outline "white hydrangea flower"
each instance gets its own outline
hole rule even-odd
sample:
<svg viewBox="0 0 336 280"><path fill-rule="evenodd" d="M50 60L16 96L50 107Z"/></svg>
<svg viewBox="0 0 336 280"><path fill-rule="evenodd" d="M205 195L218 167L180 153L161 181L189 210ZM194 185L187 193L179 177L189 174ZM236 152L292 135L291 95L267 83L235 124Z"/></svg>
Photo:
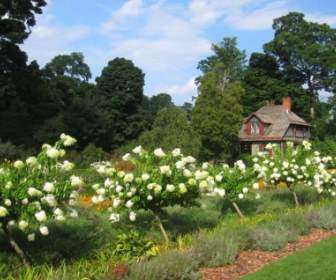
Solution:
<svg viewBox="0 0 336 280"><path fill-rule="evenodd" d="M166 155L162 149L163 148L158 148L154 150L154 155L158 157L164 157Z"/></svg>
<svg viewBox="0 0 336 280"><path fill-rule="evenodd" d="M160 171L162 175L171 176L172 172L169 166L167 165L163 166L160 166Z"/></svg>
<svg viewBox="0 0 336 280"><path fill-rule="evenodd" d="M122 156L122 160L126 161L130 160L131 156L130 153L126 153L126 154Z"/></svg>
<svg viewBox="0 0 336 280"><path fill-rule="evenodd" d="M167 184L166 188L168 192L173 192L175 190L175 186L171 184Z"/></svg>
<svg viewBox="0 0 336 280"><path fill-rule="evenodd" d="M124 179L123 179L125 183L131 183L134 179L134 175L131 173L127 173L124 177Z"/></svg>
<svg viewBox="0 0 336 280"><path fill-rule="evenodd" d="M175 157L177 157L181 155L181 149L177 148L172 151L172 155Z"/></svg>
<svg viewBox="0 0 336 280"><path fill-rule="evenodd" d="M49 158L55 159L59 157L60 157L60 151L53 147L51 147L47 149L46 153Z"/></svg>
<svg viewBox="0 0 336 280"><path fill-rule="evenodd" d="M132 150L133 152L133 153L137 154L141 154L143 150L141 145L140 145L136 147Z"/></svg>
<svg viewBox="0 0 336 280"><path fill-rule="evenodd" d="M28 226L29 225L27 221L23 220L21 220L20 222L19 220L18 226L20 230L24 231Z"/></svg>
<svg viewBox="0 0 336 280"><path fill-rule="evenodd" d="M129 217L130 221L135 221L136 219L136 213L132 211L129 213Z"/></svg>
<svg viewBox="0 0 336 280"><path fill-rule="evenodd" d="M65 160L61 166L61 169L65 171L71 171L74 167L75 165L72 163L66 160Z"/></svg>
<svg viewBox="0 0 336 280"><path fill-rule="evenodd" d="M33 187L29 187L31 188L28 188L28 195L32 197L36 197L44 195L43 194L42 192Z"/></svg>
<svg viewBox="0 0 336 280"><path fill-rule="evenodd" d="M0 217L4 217L8 215L8 211L5 207L1 206L0 207Z"/></svg>
<svg viewBox="0 0 336 280"><path fill-rule="evenodd" d="M179 186L179 191L182 195L183 194L187 192L187 188L185 184L184 183L180 183Z"/></svg>
<svg viewBox="0 0 336 280"><path fill-rule="evenodd" d="M19 160L15 161L13 165L14 165L15 168L20 169L24 167L24 165L23 161Z"/></svg>
<svg viewBox="0 0 336 280"><path fill-rule="evenodd" d="M35 235L33 232L32 234L28 234L27 239L30 243L31 242L35 241Z"/></svg>
<svg viewBox="0 0 336 280"><path fill-rule="evenodd" d="M116 213L111 213L110 218L109 216L109 220L113 223L121 221L120 220L120 215Z"/></svg>
<svg viewBox="0 0 336 280"><path fill-rule="evenodd" d="M35 218L40 222L46 221L47 219L47 218L46 214L44 210L42 210L40 211L35 213Z"/></svg>
<svg viewBox="0 0 336 280"><path fill-rule="evenodd" d="M131 200L128 200L125 205L127 208L132 208L134 204Z"/></svg>
<svg viewBox="0 0 336 280"><path fill-rule="evenodd" d="M26 159L26 164L30 166L33 166L37 164L37 158L33 156L29 157Z"/></svg>
<svg viewBox="0 0 336 280"><path fill-rule="evenodd" d="M142 181L146 182L150 177L150 175L146 173L144 173L144 175L143 173L141 177Z"/></svg>
<svg viewBox="0 0 336 280"><path fill-rule="evenodd" d="M76 187L80 187L84 185L84 183L80 177L78 176L72 175L70 178L70 180L71 186Z"/></svg>
<svg viewBox="0 0 336 280"><path fill-rule="evenodd" d="M245 194L249 192L247 191L249 191L247 187L244 187L242 190L242 192Z"/></svg>
<svg viewBox="0 0 336 280"><path fill-rule="evenodd" d="M41 226L39 229L41 234L45 236L49 234L49 230L48 229L46 226Z"/></svg>
<svg viewBox="0 0 336 280"><path fill-rule="evenodd" d="M54 192L55 190L54 184L50 182L46 182L43 187L43 190L46 192Z"/></svg>
<svg viewBox="0 0 336 280"><path fill-rule="evenodd" d="M76 139L70 136L63 133L62 133L60 137L60 138L63 142L63 145L69 147L67 146L71 146L74 145L77 141Z"/></svg>
<svg viewBox="0 0 336 280"><path fill-rule="evenodd" d="M244 198L244 194L243 193L239 193L238 196L239 199L243 199Z"/></svg>
<svg viewBox="0 0 336 280"><path fill-rule="evenodd" d="M5 199L4 204L9 207L10 205L11 207L12 203L10 199Z"/></svg>

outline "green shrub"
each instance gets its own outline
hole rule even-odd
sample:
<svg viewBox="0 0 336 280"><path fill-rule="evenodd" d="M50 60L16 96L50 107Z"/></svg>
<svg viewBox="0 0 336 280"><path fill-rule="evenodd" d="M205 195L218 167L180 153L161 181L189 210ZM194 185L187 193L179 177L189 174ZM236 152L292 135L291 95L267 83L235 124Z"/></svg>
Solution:
<svg viewBox="0 0 336 280"><path fill-rule="evenodd" d="M323 209L309 211L305 216L307 222L313 227L325 229L329 230L334 229L336 229L336 217L335 213L332 208L321 208Z"/></svg>
<svg viewBox="0 0 336 280"><path fill-rule="evenodd" d="M127 233L119 234L116 241L113 245L113 251L112 255L118 259L125 261L129 261L133 259L138 259L138 260L142 257L146 257L153 256L157 255L158 251L157 246L151 241L145 238L143 234L136 231L132 230Z"/></svg>
<svg viewBox="0 0 336 280"><path fill-rule="evenodd" d="M284 247L288 239L288 232L284 228L274 224L268 225L270 224L266 224L264 225L260 225L256 227L252 232L251 230L251 241L255 249L259 249L267 251L275 251L280 249Z"/></svg>
<svg viewBox="0 0 336 280"><path fill-rule="evenodd" d="M231 235L225 234L221 232L215 232L209 235L200 236L193 244L191 252L194 259L198 262L201 267L210 267L233 263L237 256L240 249L239 240L235 237Z"/></svg>
<svg viewBox="0 0 336 280"><path fill-rule="evenodd" d="M193 280L200 279L200 275L198 271L198 267L197 263L189 252L185 251L169 251L158 256L151 260L132 264L129 269L129 275L124 280L188 280Z"/></svg>

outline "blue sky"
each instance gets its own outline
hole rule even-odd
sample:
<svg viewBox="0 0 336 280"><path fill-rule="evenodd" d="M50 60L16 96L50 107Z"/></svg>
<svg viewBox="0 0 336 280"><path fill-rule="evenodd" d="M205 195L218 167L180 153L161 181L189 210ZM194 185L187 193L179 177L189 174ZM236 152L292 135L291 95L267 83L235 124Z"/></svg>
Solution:
<svg viewBox="0 0 336 280"><path fill-rule="evenodd" d="M191 96L196 94L194 79L199 73L196 68L198 61L209 55L211 43L220 41L224 37L237 36L240 49L245 49L248 54L255 51L262 51L262 44L272 39L273 35L271 27L272 19L292 11L304 12L308 20L327 23L336 27L336 1L330 0L179 0L48 0L48 4L44 11L43 15L37 17L37 25L33 28L33 32L22 48L28 52L30 60L36 59L42 66L56 55L74 52L82 52L93 73L94 77L100 75L102 69L108 61L116 57L126 57L132 61L145 72L145 94L149 96L161 92L167 92L172 95L174 101L178 104L191 101Z"/></svg>

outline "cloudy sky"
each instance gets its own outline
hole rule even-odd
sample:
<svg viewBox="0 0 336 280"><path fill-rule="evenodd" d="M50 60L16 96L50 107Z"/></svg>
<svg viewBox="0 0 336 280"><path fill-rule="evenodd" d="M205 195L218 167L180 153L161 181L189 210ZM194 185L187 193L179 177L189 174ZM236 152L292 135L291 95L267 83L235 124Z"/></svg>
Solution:
<svg viewBox="0 0 336 280"><path fill-rule="evenodd" d="M218 42L224 37L237 36L240 48L245 50L249 53L262 50L262 44L272 39L273 35L271 27L272 19L292 11L299 11L305 13L307 18L314 21L324 22L336 27L336 0L176 0L49 0L43 14L37 18L37 25L33 28L33 32L22 48L28 52L30 60L36 59L42 66L56 55L74 52L82 52L93 73L94 77L100 75L102 69L108 61L116 57L125 57L131 60L145 72L145 94L152 95L161 92L167 92L172 95L175 102L179 104L190 101L196 91L193 79L200 73L196 69L198 61L211 53L210 47L212 42Z"/></svg>

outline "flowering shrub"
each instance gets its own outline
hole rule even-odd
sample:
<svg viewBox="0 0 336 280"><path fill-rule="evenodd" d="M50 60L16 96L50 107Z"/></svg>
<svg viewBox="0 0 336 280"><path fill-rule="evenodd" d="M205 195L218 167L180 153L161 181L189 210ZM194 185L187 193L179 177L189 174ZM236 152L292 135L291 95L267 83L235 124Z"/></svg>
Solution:
<svg viewBox="0 0 336 280"><path fill-rule="evenodd" d="M211 174L207 179L208 185L213 185L212 192L213 195L219 195L220 197L224 197L230 201L240 216L243 217L243 215L238 206L237 201L244 199L251 189L257 190L259 187L258 183L256 183L254 170L251 168L247 168L243 161L240 160L234 163L233 167L229 167L229 165L225 164L220 166L212 165L209 169L209 173ZM204 181L200 181L200 186L205 185ZM257 193L256 197L257 199L261 196Z"/></svg>
<svg viewBox="0 0 336 280"><path fill-rule="evenodd" d="M44 143L41 151L36 157L32 156L28 158L24 161L18 160L14 162L5 162L0 168L0 223L9 243L26 264L30 262L11 235L11 231L15 227L27 234L28 241L34 241L36 228L43 235L48 235L49 231L47 225L48 220L64 221L67 216L73 217L77 217L77 211L71 207L76 206L76 202L78 195L76 188L83 186L83 181L78 177L70 174L75 164L70 162L61 160L65 153L64 148L74 144L76 140L68 135L62 134L60 140L53 146Z"/></svg>
<svg viewBox="0 0 336 280"><path fill-rule="evenodd" d="M102 174L105 178L104 182L94 184L92 187L95 191L96 195L92 197L92 203L100 203L106 200L112 201L112 207L109 208L111 221L115 222L119 221L119 212L127 209L130 221L136 220L136 210L142 209L152 211L155 215L165 239L168 239L160 221L159 217L165 207L175 205L187 206L194 203L195 199L199 197L200 191L195 180L196 160L190 156L182 156L180 149L176 149L168 153L159 148L150 153L139 146L132 150L132 154L128 153L123 156L123 160L132 162L134 166L134 170L129 172L119 171L112 166L110 162L95 163L94 167L98 173Z"/></svg>
<svg viewBox="0 0 336 280"><path fill-rule="evenodd" d="M266 149L271 149L273 154L269 155L262 154L254 158L254 168L258 175L258 178L265 180L268 186L275 186L284 181L291 192L293 192L296 205L299 205L298 199L295 192L294 187L300 183L307 186L314 186L320 194L326 187L331 193L335 193L330 188L333 182L332 175L326 168L328 163L332 160L331 157L325 157L321 158L319 152L311 150L311 145L308 141L304 141L301 145L294 147L293 143L287 143L287 147L285 151L282 151L278 145L267 145Z"/></svg>

